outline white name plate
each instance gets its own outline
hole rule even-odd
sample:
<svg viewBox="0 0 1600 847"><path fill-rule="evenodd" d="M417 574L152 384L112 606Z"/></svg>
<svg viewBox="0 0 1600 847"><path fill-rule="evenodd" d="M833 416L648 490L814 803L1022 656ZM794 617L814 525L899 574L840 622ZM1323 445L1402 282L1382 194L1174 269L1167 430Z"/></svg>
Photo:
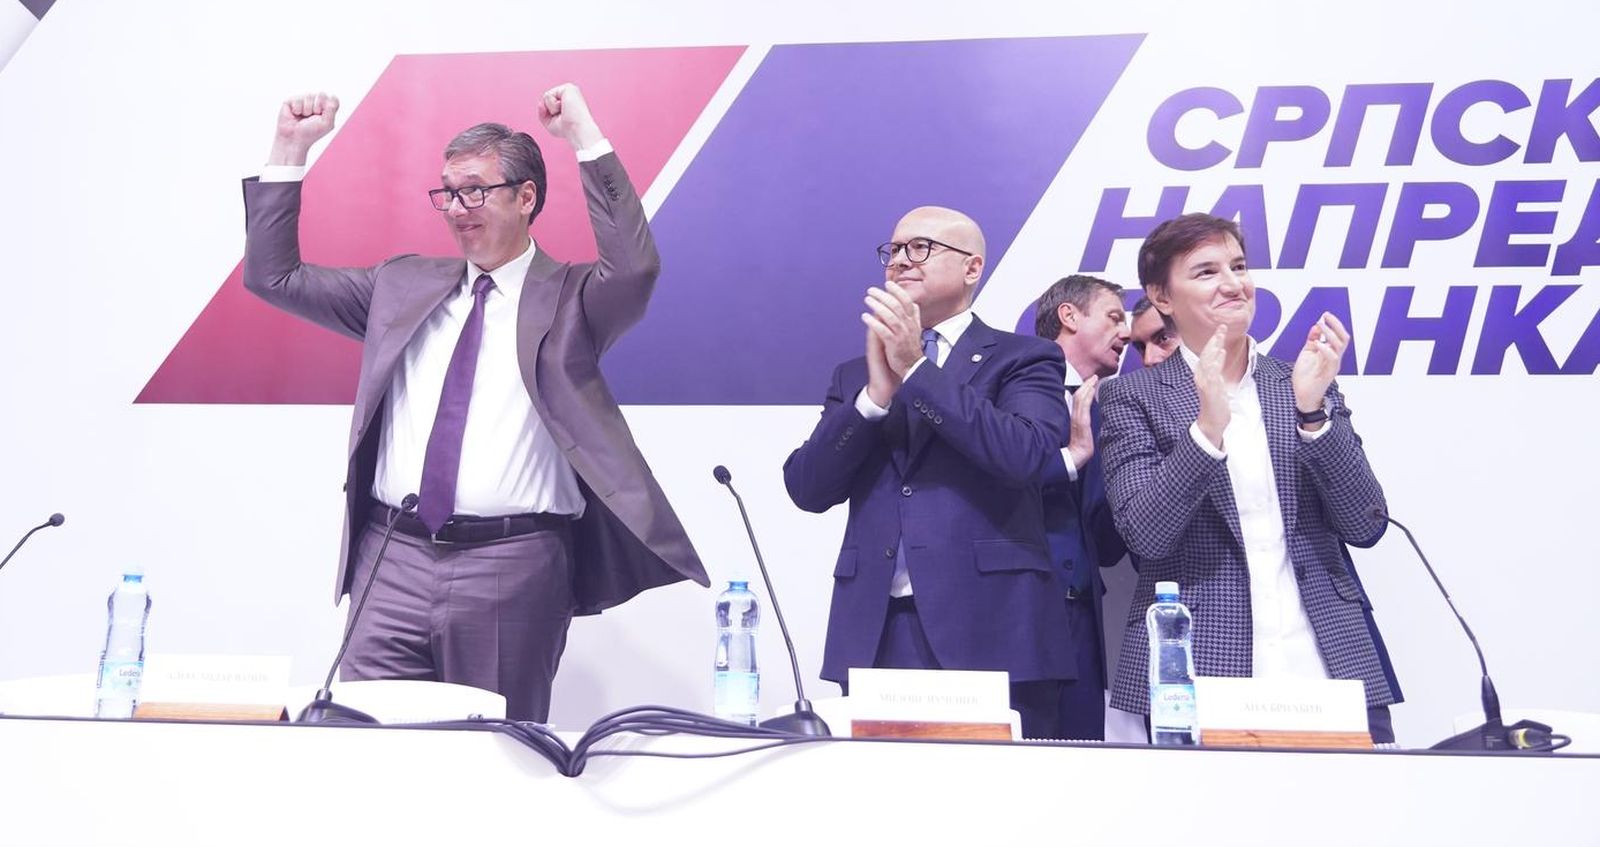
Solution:
<svg viewBox="0 0 1600 847"><path fill-rule="evenodd" d="M288 656L264 655L181 654L153 654L147 657L139 700L146 702L285 705L287 700L292 659Z"/></svg>
<svg viewBox="0 0 1600 847"><path fill-rule="evenodd" d="M1365 733L1368 729L1364 684L1354 680L1276 679L1221 677L1196 677L1197 718L1202 733L1213 730L1302 731L1346 733Z"/></svg>
<svg viewBox="0 0 1600 847"><path fill-rule="evenodd" d="M910 670L852 668L849 672L849 696L852 719L877 720L977 722L1010 723L1009 678L1007 673L997 671Z"/></svg>

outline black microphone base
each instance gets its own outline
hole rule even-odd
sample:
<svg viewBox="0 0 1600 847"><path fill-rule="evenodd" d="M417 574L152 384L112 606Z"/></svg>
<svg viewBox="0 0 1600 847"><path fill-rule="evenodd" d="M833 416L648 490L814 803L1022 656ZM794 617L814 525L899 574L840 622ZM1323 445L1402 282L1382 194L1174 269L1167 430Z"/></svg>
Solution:
<svg viewBox="0 0 1600 847"><path fill-rule="evenodd" d="M1499 754L1545 754L1553 751L1550 745L1551 727L1536 722L1524 720L1508 727L1498 723L1481 725L1437 743L1428 749L1437 750L1475 751ZM1520 735L1525 736L1531 732L1537 738L1542 740L1541 744L1526 746L1515 739Z"/></svg>
<svg viewBox="0 0 1600 847"><path fill-rule="evenodd" d="M796 735L818 737L828 737L832 735L828 726L811 708L809 701L801 700L796 703L796 709L793 713L774 717L760 723L760 727Z"/></svg>
<svg viewBox="0 0 1600 847"><path fill-rule="evenodd" d="M319 691L313 701L301 710L296 719L296 723L315 723L359 725L363 724L374 725L380 723L377 719L357 709L332 701L331 694L326 688Z"/></svg>
<svg viewBox="0 0 1600 847"><path fill-rule="evenodd" d="M1487 724L1478 726L1441 741L1429 748L1435 750L1464 750L1495 751L1510 750L1505 740L1505 731L1503 727L1491 727Z"/></svg>

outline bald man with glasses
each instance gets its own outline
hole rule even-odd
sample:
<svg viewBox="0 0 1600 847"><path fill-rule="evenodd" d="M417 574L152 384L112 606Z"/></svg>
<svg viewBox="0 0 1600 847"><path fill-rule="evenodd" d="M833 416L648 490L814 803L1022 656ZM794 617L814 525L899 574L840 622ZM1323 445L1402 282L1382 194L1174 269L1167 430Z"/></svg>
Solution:
<svg viewBox="0 0 1600 847"><path fill-rule="evenodd" d="M1073 651L1060 635L1069 629L1061 590L1047 551L1039 481L1044 464L1057 454L1066 422L1063 352L1051 342L992 329L972 314L971 305L986 266L983 232L970 217L951 209L923 206L904 216L877 253L885 268L883 283L864 294L865 354L835 368L820 419L811 436L786 460L785 483L795 505L817 513L848 502L849 518L837 562L821 677L846 685L851 667L999 670L1010 673L1012 698L1026 737L1059 737L1056 709L1063 680L1073 677Z"/></svg>

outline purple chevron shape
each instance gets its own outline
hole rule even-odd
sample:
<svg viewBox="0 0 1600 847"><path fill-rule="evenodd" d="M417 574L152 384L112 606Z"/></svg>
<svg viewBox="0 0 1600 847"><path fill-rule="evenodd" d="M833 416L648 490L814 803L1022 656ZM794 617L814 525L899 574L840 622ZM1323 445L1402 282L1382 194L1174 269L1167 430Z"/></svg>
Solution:
<svg viewBox="0 0 1600 847"><path fill-rule="evenodd" d="M927 204L955 207L974 217L986 231L990 268L998 263L1143 41L1142 35L777 46L770 51L652 220L664 267L648 316L606 356L605 371L620 402L634 404L818 404L834 364L863 353L862 295L883 276L874 252L906 210Z"/></svg>

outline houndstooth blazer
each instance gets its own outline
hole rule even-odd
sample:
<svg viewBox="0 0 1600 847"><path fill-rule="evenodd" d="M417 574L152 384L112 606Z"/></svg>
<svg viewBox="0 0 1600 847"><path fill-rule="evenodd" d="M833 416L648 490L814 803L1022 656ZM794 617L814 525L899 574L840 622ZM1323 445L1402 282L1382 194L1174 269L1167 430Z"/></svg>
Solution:
<svg viewBox="0 0 1600 847"><path fill-rule="evenodd" d="M1205 676L1251 676L1253 646L1250 585L1237 510L1225 460L1214 459L1195 443L1188 430L1200 411L1193 373L1182 356L1172 356L1160 365L1108 381L1101 389L1104 424L1098 448L1103 457L1107 492L1118 531L1142 564L1129 613L1111 700L1112 707L1136 713L1148 713L1148 655L1144 616L1158 581L1178 581L1183 602L1194 615L1195 673ZM1362 613L1367 601L1340 554L1340 541L1367 548L1381 537L1387 524L1372 512L1385 506L1383 491L1373 475L1337 385L1329 386L1330 431L1308 443L1297 434L1290 363L1258 354L1254 374L1262 409L1290 559L1317 643L1331 678L1363 680L1369 708L1396 701Z"/></svg>

